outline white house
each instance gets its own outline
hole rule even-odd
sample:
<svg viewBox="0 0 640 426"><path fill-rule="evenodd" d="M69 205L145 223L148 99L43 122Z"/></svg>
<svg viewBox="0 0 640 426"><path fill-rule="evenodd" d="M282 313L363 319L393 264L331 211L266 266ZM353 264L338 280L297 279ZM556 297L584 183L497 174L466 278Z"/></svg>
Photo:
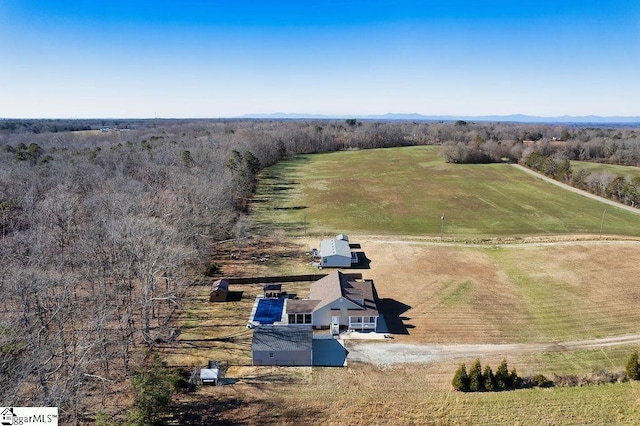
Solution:
<svg viewBox="0 0 640 426"><path fill-rule="evenodd" d="M355 281L338 270L311 284L309 299L288 299L285 306L288 324L310 324L315 328L329 328L335 334L344 329L362 331L370 330L375 331L379 315L375 299L373 281Z"/></svg>
<svg viewBox="0 0 640 426"><path fill-rule="evenodd" d="M340 235L335 239L322 240L320 248L321 266L324 267L350 267L352 264L352 258L353 256L349 244L348 239L338 238L344 236Z"/></svg>

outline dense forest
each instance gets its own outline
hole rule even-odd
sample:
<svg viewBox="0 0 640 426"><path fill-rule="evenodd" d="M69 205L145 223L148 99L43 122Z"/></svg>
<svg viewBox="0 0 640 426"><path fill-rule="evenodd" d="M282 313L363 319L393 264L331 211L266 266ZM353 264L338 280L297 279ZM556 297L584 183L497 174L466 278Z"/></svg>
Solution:
<svg viewBox="0 0 640 426"><path fill-rule="evenodd" d="M115 394L123 392L148 349L175 336L167 320L186 289L204 269L212 242L234 237L248 226L246 217L260 170L294 154L425 144L440 145L446 162L518 161L573 183L597 181L586 174L578 181L565 166L570 159L640 165L640 131L630 127L597 127L451 122L376 122L362 121L156 120L0 120L0 211L1 219L0 264L0 293L5 309L0 321L0 399L5 405L58 406L65 425L89 419ZM637 198L620 196L623 202L637 204Z"/></svg>

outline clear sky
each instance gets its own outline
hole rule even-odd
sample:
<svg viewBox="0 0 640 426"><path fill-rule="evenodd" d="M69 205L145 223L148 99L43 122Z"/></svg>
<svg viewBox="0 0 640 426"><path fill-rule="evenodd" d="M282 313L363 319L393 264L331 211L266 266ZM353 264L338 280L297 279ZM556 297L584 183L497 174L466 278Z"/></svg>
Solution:
<svg viewBox="0 0 640 426"><path fill-rule="evenodd" d="M0 117L44 118L89 117L229 117L252 113L290 112L335 115L358 115L415 112L428 115L483 115L494 114L640 116L640 0L484 0L468 1L366 0L226 1L160 0L153 1L119 0L0 0Z"/></svg>

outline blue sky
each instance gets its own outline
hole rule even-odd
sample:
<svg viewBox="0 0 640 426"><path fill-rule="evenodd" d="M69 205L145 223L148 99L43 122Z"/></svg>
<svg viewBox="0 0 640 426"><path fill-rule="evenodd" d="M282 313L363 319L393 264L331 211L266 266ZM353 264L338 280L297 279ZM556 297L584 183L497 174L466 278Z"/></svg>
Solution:
<svg viewBox="0 0 640 426"><path fill-rule="evenodd" d="M335 115L362 115L392 112L415 112L428 115L483 115L494 114L639 116L640 107L640 4L637 0L583 1L484 1L345 0L315 1L112 1L0 0L0 117L229 117L252 113L290 112Z"/></svg>

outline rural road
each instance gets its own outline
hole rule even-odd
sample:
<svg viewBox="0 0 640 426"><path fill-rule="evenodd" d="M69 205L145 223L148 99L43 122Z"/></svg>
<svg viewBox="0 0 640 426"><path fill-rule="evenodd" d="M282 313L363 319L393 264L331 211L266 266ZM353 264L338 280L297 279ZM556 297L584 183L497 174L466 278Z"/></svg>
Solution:
<svg viewBox="0 0 640 426"><path fill-rule="evenodd" d="M388 341L358 340L346 340L346 347L349 352L348 360L379 365L389 365L409 363L427 363L452 360L462 358L479 357L493 355L511 355L537 353L560 352L635 344L640 344L640 334L632 334L591 340L525 344L452 344L442 345L397 343Z"/></svg>

